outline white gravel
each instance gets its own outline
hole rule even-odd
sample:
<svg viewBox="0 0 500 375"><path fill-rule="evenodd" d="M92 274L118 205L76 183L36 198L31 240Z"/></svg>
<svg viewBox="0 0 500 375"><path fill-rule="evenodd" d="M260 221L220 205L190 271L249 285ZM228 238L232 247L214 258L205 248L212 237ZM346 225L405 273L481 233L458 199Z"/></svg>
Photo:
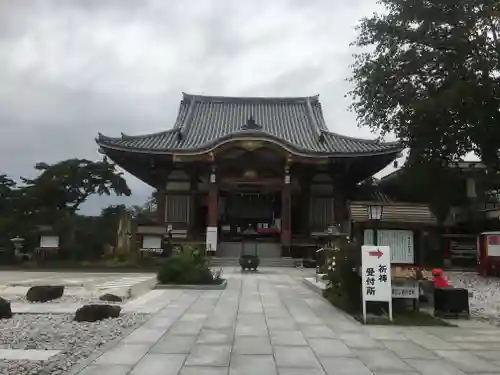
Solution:
<svg viewBox="0 0 500 375"><path fill-rule="evenodd" d="M54 375L61 374L90 355L108 342L123 335L128 328L141 324L147 319L147 315L125 313L116 319L109 319L92 323L84 322L80 323L73 321L74 314L17 314L11 319L0 320L0 349L23 349L62 350L59 354L55 355L46 361L6 360L0 362L0 375Z"/></svg>
<svg viewBox="0 0 500 375"><path fill-rule="evenodd" d="M129 301L125 299L121 302L100 301L98 296L88 296L68 295L64 295L60 298L52 300L45 302L32 302L28 301L24 295L8 295L2 297L12 303L42 304L66 304L79 303L84 304L93 303L116 304L121 305Z"/></svg>
<svg viewBox="0 0 500 375"><path fill-rule="evenodd" d="M472 292L472 296L469 299L469 304L472 317L487 321L497 326L500 326L500 279L491 277L485 278L480 276L474 272L446 272L446 276L452 286L465 288Z"/></svg>

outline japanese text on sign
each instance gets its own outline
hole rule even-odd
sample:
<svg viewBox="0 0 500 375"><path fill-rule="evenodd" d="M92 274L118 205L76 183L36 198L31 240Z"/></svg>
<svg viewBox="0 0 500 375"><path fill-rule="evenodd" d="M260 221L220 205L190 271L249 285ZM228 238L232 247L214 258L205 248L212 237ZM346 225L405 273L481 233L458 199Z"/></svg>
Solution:
<svg viewBox="0 0 500 375"><path fill-rule="evenodd" d="M362 246L362 260L363 294L364 301L389 301L392 296L390 270L390 249L386 246Z"/></svg>
<svg viewBox="0 0 500 375"><path fill-rule="evenodd" d="M141 248L140 251L143 252L148 252L159 253L163 253L164 250L160 248Z"/></svg>
<svg viewBox="0 0 500 375"><path fill-rule="evenodd" d="M419 295L419 285L417 281L407 280L403 281L396 281L392 283L392 298L409 299L418 299Z"/></svg>

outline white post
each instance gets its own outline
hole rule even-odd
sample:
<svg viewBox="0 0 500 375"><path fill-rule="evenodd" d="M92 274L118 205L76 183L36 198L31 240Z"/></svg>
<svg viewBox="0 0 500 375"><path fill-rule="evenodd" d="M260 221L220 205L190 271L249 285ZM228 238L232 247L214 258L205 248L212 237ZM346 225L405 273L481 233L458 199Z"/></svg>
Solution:
<svg viewBox="0 0 500 375"><path fill-rule="evenodd" d="M366 302L363 297L362 301L363 309L363 321L365 325L367 320L366 307Z"/></svg>
<svg viewBox="0 0 500 375"><path fill-rule="evenodd" d="M393 322L393 318L392 303L392 295L391 298L390 297L388 304L389 302L389 319L392 323Z"/></svg>

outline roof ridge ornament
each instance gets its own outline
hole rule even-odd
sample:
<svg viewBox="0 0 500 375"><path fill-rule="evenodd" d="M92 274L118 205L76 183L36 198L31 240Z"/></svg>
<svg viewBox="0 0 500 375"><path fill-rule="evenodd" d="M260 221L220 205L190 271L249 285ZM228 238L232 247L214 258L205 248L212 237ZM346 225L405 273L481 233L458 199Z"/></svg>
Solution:
<svg viewBox="0 0 500 375"><path fill-rule="evenodd" d="M193 95L191 99L191 103L189 105L186 117L183 123L178 129L176 136L176 138L177 142L181 142L184 138L184 137L188 132L192 124L194 112L194 108L196 104L197 99L197 95Z"/></svg>
<svg viewBox="0 0 500 375"><path fill-rule="evenodd" d="M258 125L252 115L250 117L245 124L243 124L241 128L244 130L261 130L262 128L262 127L259 123Z"/></svg>
<svg viewBox="0 0 500 375"><path fill-rule="evenodd" d="M319 136L318 140L320 143L324 143L325 141L325 135L324 131L321 131L320 135Z"/></svg>
<svg viewBox="0 0 500 375"><path fill-rule="evenodd" d="M321 137L322 133L322 129L321 128L318 124L315 118L311 102L311 99L308 97L306 100L307 116L309 125L310 125L314 132L316 132L319 141L322 142Z"/></svg>

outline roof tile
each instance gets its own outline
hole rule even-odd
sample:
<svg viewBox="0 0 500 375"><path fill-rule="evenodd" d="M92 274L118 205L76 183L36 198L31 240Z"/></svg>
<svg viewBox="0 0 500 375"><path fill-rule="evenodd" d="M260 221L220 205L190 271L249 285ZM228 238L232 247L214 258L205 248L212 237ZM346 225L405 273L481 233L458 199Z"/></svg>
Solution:
<svg viewBox="0 0 500 375"><path fill-rule="evenodd" d="M280 98L250 98L199 96L184 94L173 129L153 134L130 137L111 138L100 135L97 140L99 146L140 151L161 152L187 152L212 148L225 139L236 136L255 136L273 139L298 152L307 154L340 155L400 152L401 148L398 142L382 143L377 141L352 138L329 132L325 122L318 97ZM245 126L251 117L258 126L249 129Z"/></svg>

